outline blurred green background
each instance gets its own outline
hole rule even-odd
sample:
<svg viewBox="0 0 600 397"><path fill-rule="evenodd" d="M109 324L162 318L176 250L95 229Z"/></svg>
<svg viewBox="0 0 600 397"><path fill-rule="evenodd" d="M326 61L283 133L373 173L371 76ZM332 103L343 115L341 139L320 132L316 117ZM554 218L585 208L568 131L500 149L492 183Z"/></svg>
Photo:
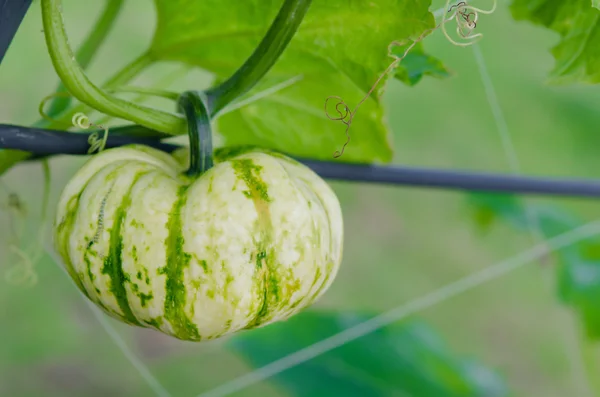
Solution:
<svg viewBox="0 0 600 397"><path fill-rule="evenodd" d="M399 306L404 302L531 247L532 238L500 222L485 234L478 229L463 193L344 183L332 183L341 201L345 217L346 240L343 264L336 282L314 309L380 312ZM50 257L45 257L35 268L39 281L32 288L0 281L0 396L147 396L153 393L103 329L79 293ZM577 329L568 311L556 303L553 265L534 263L509 275L420 313L419 317L435 328L455 353L476 358L500 373L516 396L555 397L588 395L577 346ZM497 13L482 17L477 29L486 35L479 45L493 81L524 173L573 177L598 177L599 115L600 89L588 86L552 87L544 83L553 63L549 50L557 41L558 35L511 19L505 1ZM443 60L453 72L452 78L441 80L426 78L414 88L393 81L387 89L386 99L396 152L395 162L401 164L509 172L509 164L478 71L473 48L454 47L438 32L425 41L425 50ZM250 365L224 345L226 340L196 344L176 341L152 331L132 328L110 320L129 347L174 396L193 396L250 371ZM57 81L45 49L38 2L34 2L2 65L0 76L0 121L29 125L38 119L37 108L41 98L53 92ZM88 72L93 81L99 82L139 55L151 40L155 19L152 1L128 0L117 24ZM2 177L2 182L21 196L27 208L27 217L19 220L30 234L39 229L40 201L43 184L40 164L21 164ZM72 46L76 46L87 32L104 3L64 0L64 13ZM62 187L85 159L63 157L52 159L52 203L56 202ZM595 201L568 199L527 199L531 202L556 202L583 219L593 220L600 214ZM4 273L16 262L9 252L8 211L0 212L0 271ZM175 89L202 88L210 84L210 76L194 70L171 86ZM285 396L285 389L264 381L235 395L240 396ZM137 85L149 84L177 67L167 64L153 67L136 81ZM0 192L0 205L8 205L7 192ZM158 100L147 102L155 106L173 106ZM435 1L433 10L444 4Z"/></svg>

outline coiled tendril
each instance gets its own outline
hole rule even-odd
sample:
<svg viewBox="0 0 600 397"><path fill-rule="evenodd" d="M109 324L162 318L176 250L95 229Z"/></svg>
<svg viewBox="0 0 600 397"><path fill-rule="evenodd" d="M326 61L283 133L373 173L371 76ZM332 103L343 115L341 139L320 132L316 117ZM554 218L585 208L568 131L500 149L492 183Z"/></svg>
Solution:
<svg viewBox="0 0 600 397"><path fill-rule="evenodd" d="M45 104L50 100L56 97L71 97L72 95L67 92L57 92L42 99L38 107L38 111L42 118L51 122L61 124L70 127L74 126L79 128L86 129L93 127L105 130L101 139L97 131L89 135L88 142L90 146L88 154L104 150L108 137L109 129L100 124L95 124L90 121L87 115L81 112L75 113L72 118L72 125L52 118L44 111ZM154 88L147 88L131 86L123 86L125 87L108 88L107 92L115 93L119 92L124 93L135 93L140 94L138 101L142 100L144 96L149 96L160 97L171 100L176 101L179 95L175 92ZM186 66L172 75L168 76L163 83L170 83L175 77L179 77L182 73L188 71L190 67Z"/></svg>
<svg viewBox="0 0 600 397"><path fill-rule="evenodd" d="M483 36L482 33L473 34L473 32L477 26L477 22L479 18L479 14L491 14L496 10L497 4L497 0L494 0L491 10L484 10L468 5L467 1L462 1L452 6L448 10L449 0L448 0L445 7L450 15L447 19L444 19L440 25L445 36L452 44L459 46L468 46L474 44L477 40ZM456 30L458 35L467 40L466 42L458 42L452 39L448 33L445 24L454 19L456 22L457 26Z"/></svg>
<svg viewBox="0 0 600 397"><path fill-rule="evenodd" d="M84 129L88 129L92 126L104 130L103 136L100 140L99 136L98 131L93 132L88 138L88 142L90 146L87 153L91 154L95 152L99 153L100 151L104 150L107 141L109 128L100 125L96 125L90 122L88 116L83 113L75 113L72 118L72 122L74 126Z"/></svg>
<svg viewBox="0 0 600 397"><path fill-rule="evenodd" d="M58 92L43 98L39 105L38 110L41 117L51 122L62 124L69 127L77 127L83 129L87 129L93 126L94 127L105 130L103 136L100 140L97 130L88 137L88 142L90 146L87 153L90 154L104 150L107 141L109 129L108 128L98 124L91 123L87 115L81 112L76 113L72 116L71 125L52 118L44 111L45 104L51 99L60 96L72 96L68 93Z"/></svg>
<svg viewBox="0 0 600 397"><path fill-rule="evenodd" d="M410 40L394 41L388 45L388 55L394 59L392 62L378 78L370 89L352 110L340 96L330 96L325 99L325 113L328 118L333 121L339 121L346 126L345 131L346 141L343 145L341 150L336 150L333 155L334 158L339 158L344 152L351 139L349 132L350 127L356 113L360 107L371 95L383 79L397 67L417 43L421 42L426 36L438 29L441 28L447 39L453 44L459 46L466 46L474 44L477 38L483 37L481 33L473 35L473 32L477 25L479 14L490 14L495 11L497 4L497 0L493 0L493 7L489 10L483 10L468 5L466 1L462 1L450 7L450 0L447 0L445 7L450 16L442 18L441 22L433 28L425 30L420 36L415 39L411 39L412 43L408 46L400 57L393 53L393 48L405 46ZM451 38L446 29L445 24L455 19L457 26L457 33L463 38L470 41L465 42L457 42ZM338 100L334 107L337 116L331 115L328 106L330 100Z"/></svg>

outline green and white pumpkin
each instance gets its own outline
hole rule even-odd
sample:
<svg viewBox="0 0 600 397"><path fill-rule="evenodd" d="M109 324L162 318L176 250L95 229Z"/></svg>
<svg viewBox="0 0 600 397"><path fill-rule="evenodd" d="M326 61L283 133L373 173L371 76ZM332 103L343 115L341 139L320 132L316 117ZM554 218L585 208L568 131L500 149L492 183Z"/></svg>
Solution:
<svg viewBox="0 0 600 397"><path fill-rule="evenodd" d="M60 199L54 227L56 249L64 261L67 270L81 291L108 314L129 324L153 328L180 339L197 341L215 338L240 330L259 327L291 316L312 303L326 291L334 279L341 261L343 233L342 214L338 200L331 188L309 168L285 156L267 151L253 150L226 158L197 178L186 177L183 162L163 152L142 145L134 145L102 151L90 159L67 184Z"/></svg>

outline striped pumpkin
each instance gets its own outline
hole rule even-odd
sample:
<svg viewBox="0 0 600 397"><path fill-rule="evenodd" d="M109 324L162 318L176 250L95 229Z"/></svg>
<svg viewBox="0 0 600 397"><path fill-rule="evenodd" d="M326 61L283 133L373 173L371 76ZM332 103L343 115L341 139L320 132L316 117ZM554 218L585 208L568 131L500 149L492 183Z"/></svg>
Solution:
<svg viewBox="0 0 600 397"><path fill-rule="evenodd" d="M185 165L173 156L145 146L134 145L102 151L90 159L67 184L60 199L54 227L55 246L72 278L81 291L108 314L128 324L153 328L180 339L197 341L216 338L240 330L258 327L290 317L319 298L332 283L341 261L343 232L341 209L336 196L327 184L311 170L294 160L279 154L257 150L242 152L224 159L197 179L191 179L184 175Z"/></svg>

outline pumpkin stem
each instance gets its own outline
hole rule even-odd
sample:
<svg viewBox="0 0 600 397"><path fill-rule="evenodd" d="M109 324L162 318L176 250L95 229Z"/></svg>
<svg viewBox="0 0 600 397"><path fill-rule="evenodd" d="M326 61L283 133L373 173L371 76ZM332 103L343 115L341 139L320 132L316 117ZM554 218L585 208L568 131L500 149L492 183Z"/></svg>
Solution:
<svg viewBox="0 0 600 397"><path fill-rule="evenodd" d="M178 103L179 107L186 117L188 125L188 131L190 146L190 166L185 175L196 177L201 175L213 166L213 157L212 134L210 115L207 109L206 101L206 97L203 93L196 91L186 91L179 96Z"/></svg>

